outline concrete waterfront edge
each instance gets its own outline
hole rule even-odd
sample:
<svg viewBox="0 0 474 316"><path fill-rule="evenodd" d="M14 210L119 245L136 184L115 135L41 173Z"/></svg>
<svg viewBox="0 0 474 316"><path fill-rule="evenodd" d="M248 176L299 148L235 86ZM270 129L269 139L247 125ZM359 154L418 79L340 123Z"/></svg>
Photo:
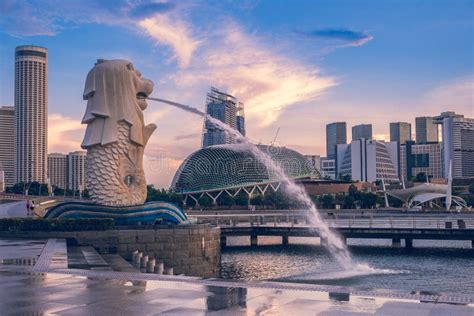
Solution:
<svg viewBox="0 0 474 316"><path fill-rule="evenodd" d="M162 261L165 266L174 268L174 274L181 274L206 278L217 277L220 272L220 259L221 255L220 242L220 228L207 225L198 224L194 225L159 226L140 228L141 227L119 228L105 231L55 232L23 231L14 232L4 231L0 232L0 237L7 238L39 239L58 238L64 238L80 246L93 246L100 254L117 253L129 261L131 258L131 253L136 250L140 251L157 261Z"/></svg>

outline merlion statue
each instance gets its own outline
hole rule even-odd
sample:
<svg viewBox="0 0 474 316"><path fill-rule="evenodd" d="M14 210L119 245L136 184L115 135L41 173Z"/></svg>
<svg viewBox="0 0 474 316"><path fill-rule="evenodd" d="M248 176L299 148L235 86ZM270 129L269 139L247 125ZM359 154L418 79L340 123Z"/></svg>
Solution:
<svg viewBox="0 0 474 316"><path fill-rule="evenodd" d="M82 123L88 125L81 147L87 150L87 177L86 184L92 200L95 204L110 206L129 206L140 205L145 202L147 193L143 162L144 149L151 135L156 128L154 124L145 125L143 113L147 106L145 98L153 91L153 82L141 77L141 73L129 62L124 60L98 60L87 76L83 97L87 102L87 107Z"/></svg>

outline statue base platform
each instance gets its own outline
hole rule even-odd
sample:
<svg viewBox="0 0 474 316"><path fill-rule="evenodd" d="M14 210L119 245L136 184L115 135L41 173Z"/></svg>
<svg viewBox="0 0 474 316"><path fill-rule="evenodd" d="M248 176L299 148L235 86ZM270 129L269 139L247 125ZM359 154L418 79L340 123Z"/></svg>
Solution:
<svg viewBox="0 0 474 316"><path fill-rule="evenodd" d="M175 225L188 223L188 218L182 209L172 203L164 202L150 202L142 205L118 207L99 205L93 203L83 202L63 202L49 209L44 218L67 218L71 219L88 218L110 218L115 220L116 224L121 225L154 224L158 223Z"/></svg>

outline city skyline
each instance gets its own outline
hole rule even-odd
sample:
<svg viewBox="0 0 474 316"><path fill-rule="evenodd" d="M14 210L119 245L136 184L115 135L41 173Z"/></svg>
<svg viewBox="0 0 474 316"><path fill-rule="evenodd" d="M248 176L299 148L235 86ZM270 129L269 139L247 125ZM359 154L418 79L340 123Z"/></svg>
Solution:
<svg viewBox="0 0 474 316"><path fill-rule="evenodd" d="M282 128L276 142L306 154L325 154L325 124L344 120L349 127L365 122L373 124L374 138L388 140L389 122L408 121L414 126L416 116L432 116L450 110L473 118L472 73L472 42L464 40L473 32L469 14L472 4L461 1L455 3L439 2L431 6L389 3L379 4L364 2L358 7L317 2L303 2L298 6L247 1L247 5L225 2L230 10L217 3L145 3L139 5L115 4L122 10L115 10L106 4L91 2L89 6L73 1L54 7L49 0L39 3L28 4L2 3L2 10L9 18L1 20L0 75L3 84L0 88L0 105L13 105L13 53L16 46L30 43L49 48L49 152L66 152L78 150L85 130L80 121L85 105L82 96L85 74L97 58L124 58L133 61L156 85L154 94L204 108L206 92L212 84L227 91L246 104L247 132L251 139L268 143L272 141L278 128ZM202 121L165 107L150 105L146 113L146 121L158 123L156 135L150 140L148 182L167 187L177 167L187 155L200 147ZM392 10L405 15L407 19L385 21L386 13L376 17L370 15L381 10ZM216 22L205 22L206 16L226 11ZM86 9L82 16L74 12L74 4ZM290 23L302 11L314 13ZM215 24L226 20L226 27L215 30ZM35 19L35 14L45 16L42 20ZM409 26L417 32L406 32ZM426 54L426 43L432 48ZM186 124L178 124L185 116ZM432 67L435 62L443 67ZM281 45L271 45L277 40ZM27 20L32 23L21 26Z"/></svg>

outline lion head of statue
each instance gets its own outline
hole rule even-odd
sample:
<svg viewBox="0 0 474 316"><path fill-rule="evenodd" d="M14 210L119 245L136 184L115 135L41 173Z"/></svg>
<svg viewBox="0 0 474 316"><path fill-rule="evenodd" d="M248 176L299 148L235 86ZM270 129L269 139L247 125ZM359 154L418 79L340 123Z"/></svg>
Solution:
<svg viewBox="0 0 474 316"><path fill-rule="evenodd" d="M130 142L140 146L144 146L148 139L147 131L144 125L143 111L147 106L146 99L151 93L153 89L153 81L142 78L140 72L134 68L133 64L125 60L98 60L94 67L90 70L87 76L83 97L87 102L87 108L82 123L87 125L85 136L81 146L85 149L97 145L105 145L117 141L117 131L119 122L123 121L130 125Z"/></svg>

